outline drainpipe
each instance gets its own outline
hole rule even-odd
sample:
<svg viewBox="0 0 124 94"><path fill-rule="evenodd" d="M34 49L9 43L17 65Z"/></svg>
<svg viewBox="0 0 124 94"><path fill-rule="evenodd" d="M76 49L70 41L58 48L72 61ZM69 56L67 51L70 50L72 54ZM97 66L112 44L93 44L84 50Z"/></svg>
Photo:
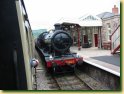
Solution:
<svg viewBox="0 0 124 94"><path fill-rule="evenodd" d="M102 47L102 37L101 28L100 26L100 30L101 38L101 49Z"/></svg>
<svg viewBox="0 0 124 94"><path fill-rule="evenodd" d="M102 38L101 31L101 27L99 27L100 35L100 47L102 50Z"/></svg>

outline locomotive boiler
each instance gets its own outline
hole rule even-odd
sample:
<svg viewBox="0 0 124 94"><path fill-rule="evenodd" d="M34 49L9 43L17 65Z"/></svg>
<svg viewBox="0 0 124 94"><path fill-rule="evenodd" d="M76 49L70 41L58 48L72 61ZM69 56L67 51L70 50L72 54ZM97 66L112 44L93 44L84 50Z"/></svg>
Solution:
<svg viewBox="0 0 124 94"><path fill-rule="evenodd" d="M63 53L67 52L72 44L72 39L70 35L62 30L57 30L55 31L50 31L49 33L47 32L42 33L38 38L38 43L39 47L43 48L45 52L51 53L52 54L54 50L55 54L56 52L60 54L61 55Z"/></svg>
<svg viewBox="0 0 124 94"><path fill-rule="evenodd" d="M41 33L37 39L36 44L35 43L36 48L38 48L44 58L45 62L44 62L46 67L47 67L48 70L51 70L55 72L61 71L62 72L63 70L67 72L67 71L71 71L74 70L76 64L80 62L83 62L83 58L78 56L76 53L72 53L70 50L71 44L72 46L73 41L71 37L66 31L62 30L53 30L49 32L45 32Z"/></svg>

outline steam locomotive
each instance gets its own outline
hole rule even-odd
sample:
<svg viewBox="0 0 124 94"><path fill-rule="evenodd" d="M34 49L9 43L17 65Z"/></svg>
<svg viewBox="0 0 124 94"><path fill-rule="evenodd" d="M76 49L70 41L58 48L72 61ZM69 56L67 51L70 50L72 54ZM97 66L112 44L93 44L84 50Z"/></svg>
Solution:
<svg viewBox="0 0 124 94"><path fill-rule="evenodd" d="M70 50L70 48L73 43L73 41L71 37L66 31L62 30L58 30L54 29L56 30L52 30L49 32L44 32L39 35L35 44L36 48L41 52L43 59L44 57L44 62L47 69L47 70L51 70L50 71L59 73L62 72L62 73L65 72L70 72L74 71L76 64L81 63L83 62L83 58L76 54L77 53L72 53Z"/></svg>

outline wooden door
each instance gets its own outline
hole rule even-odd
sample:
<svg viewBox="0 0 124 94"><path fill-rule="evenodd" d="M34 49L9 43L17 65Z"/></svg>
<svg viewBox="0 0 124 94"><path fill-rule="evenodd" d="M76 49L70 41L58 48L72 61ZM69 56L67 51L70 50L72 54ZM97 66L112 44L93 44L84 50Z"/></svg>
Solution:
<svg viewBox="0 0 124 94"><path fill-rule="evenodd" d="M98 34L94 34L95 46L96 47L98 47Z"/></svg>

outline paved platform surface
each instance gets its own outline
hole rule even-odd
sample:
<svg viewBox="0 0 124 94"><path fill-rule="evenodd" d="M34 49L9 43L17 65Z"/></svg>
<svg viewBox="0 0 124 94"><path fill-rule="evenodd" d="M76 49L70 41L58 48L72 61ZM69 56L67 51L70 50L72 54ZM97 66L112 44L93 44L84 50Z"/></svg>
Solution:
<svg viewBox="0 0 124 94"><path fill-rule="evenodd" d="M116 54L117 55L112 55L110 50L108 50L98 49L97 47L85 48L81 48L81 49L79 52L78 47L71 47L71 49L69 49L73 52L76 52L77 53L84 58L84 62L88 63L92 65L100 68L107 71L112 73L118 76L120 76L120 55Z"/></svg>

